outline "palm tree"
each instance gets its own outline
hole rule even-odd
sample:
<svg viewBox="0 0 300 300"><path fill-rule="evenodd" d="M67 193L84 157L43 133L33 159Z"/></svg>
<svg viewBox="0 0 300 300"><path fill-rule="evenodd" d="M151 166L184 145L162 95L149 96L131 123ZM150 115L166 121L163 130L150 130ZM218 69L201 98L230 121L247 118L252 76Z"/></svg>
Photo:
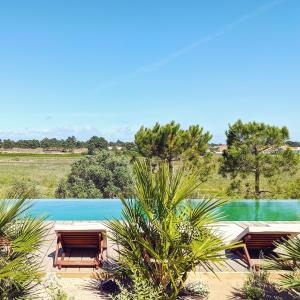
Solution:
<svg viewBox="0 0 300 300"><path fill-rule="evenodd" d="M233 247L223 243L222 238L207 225L213 224L221 218L219 207L225 203L223 201L209 200L198 201L187 200L199 186L201 182L201 174L196 170L192 171L179 166L171 175L167 163L161 163L157 171L152 170L150 161L140 160L135 163L133 168L134 176L134 200L121 199L123 204L122 220L113 220L106 223L112 232L112 239L120 245L120 258L119 263L120 269L128 275L137 274L141 278L151 282L153 286L162 288L164 295L163 299L175 299L185 282L188 272L195 269L196 265L202 264L212 271L210 261L221 265L225 257L224 250Z"/></svg>
<svg viewBox="0 0 300 300"><path fill-rule="evenodd" d="M30 295L36 287L38 283L41 275L39 263L37 256L37 252L48 230L44 222L44 218L38 218L30 217L27 212L31 205L24 197L18 200L1 200L0 203L0 299L24 299Z"/></svg>
<svg viewBox="0 0 300 300"><path fill-rule="evenodd" d="M265 268L274 270L289 271L281 275L281 280L280 284L282 288L287 289L293 289L296 291L300 292L300 238L296 236L296 238L285 240L279 243L275 243L277 250L275 255L271 255L270 257L266 259L266 263Z"/></svg>

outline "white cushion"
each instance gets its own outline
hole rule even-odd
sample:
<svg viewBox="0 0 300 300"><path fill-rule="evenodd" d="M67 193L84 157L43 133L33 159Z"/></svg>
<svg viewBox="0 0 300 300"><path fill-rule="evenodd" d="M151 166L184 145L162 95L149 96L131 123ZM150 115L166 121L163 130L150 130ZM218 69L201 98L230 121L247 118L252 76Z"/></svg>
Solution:
<svg viewBox="0 0 300 300"><path fill-rule="evenodd" d="M108 229L104 224L98 223L74 223L72 224L55 224L55 228L54 229L56 233L61 232L90 232L107 231Z"/></svg>
<svg viewBox="0 0 300 300"><path fill-rule="evenodd" d="M300 228L299 224L298 226L291 224L269 224L265 226L249 226L245 229L236 237L231 241L233 242L237 242L242 240L242 238L248 234L263 233L277 233L288 234L292 236L292 237L296 236L300 234Z"/></svg>

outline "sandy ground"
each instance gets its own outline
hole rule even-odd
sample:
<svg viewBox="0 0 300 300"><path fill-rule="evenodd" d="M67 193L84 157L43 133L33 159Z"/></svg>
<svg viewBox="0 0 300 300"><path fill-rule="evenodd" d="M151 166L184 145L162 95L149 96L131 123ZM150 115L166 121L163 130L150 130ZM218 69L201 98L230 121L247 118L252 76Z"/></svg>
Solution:
<svg viewBox="0 0 300 300"><path fill-rule="evenodd" d="M17 148L7 149L1 148L0 151L3 153L14 153L23 154L21 153L30 154L60 154L75 153L79 154L87 152L88 149L86 148L76 148L71 151L67 151L51 150L45 150L42 148L31 149L21 148Z"/></svg>
<svg viewBox="0 0 300 300"><path fill-rule="evenodd" d="M192 281L201 279L206 282L209 286L210 291L209 300L222 300L235 299L234 291L242 286L243 282L246 277L246 273L241 274L231 273L226 274L226 273L219 274L220 278L215 277L213 274L209 274L201 273L201 275L197 274L190 274L188 281ZM62 290L68 294L68 299L79 300L97 300L111 299L97 290L97 284L87 277L85 278L76 278L65 276L68 274L64 274L63 276L58 275L57 280ZM46 294L42 297L47 300ZM57 276L54 273L53 276Z"/></svg>
<svg viewBox="0 0 300 300"><path fill-rule="evenodd" d="M249 273L226 273L222 272L217 274L218 278L213 273L203 273L198 272L189 274L188 281L202 280L208 284L210 292L209 296L207 300L235 300L241 299L238 295L238 293ZM92 280L89 276L82 277L82 274L77 277L71 274L59 274L53 273L52 275L56 278L60 289L64 291L68 296L68 300L107 300L112 299L103 293L101 293L97 287L97 282ZM276 299L293 300L300 299L299 295L293 296L281 293L280 296L276 291L276 294L271 294L265 299ZM270 281L277 281L278 277L278 273L270 273ZM45 293L41 298L45 300L51 299ZM185 300L195 300L200 298L194 297L189 297Z"/></svg>

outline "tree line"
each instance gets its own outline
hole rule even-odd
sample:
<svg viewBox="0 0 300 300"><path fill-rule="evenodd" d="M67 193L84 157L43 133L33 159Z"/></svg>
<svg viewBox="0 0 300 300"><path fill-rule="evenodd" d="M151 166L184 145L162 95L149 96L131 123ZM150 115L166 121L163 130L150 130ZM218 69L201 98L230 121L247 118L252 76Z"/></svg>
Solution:
<svg viewBox="0 0 300 300"><path fill-rule="evenodd" d="M131 142L123 142L119 140L115 142L108 142L105 138L96 136L91 137L88 141L83 141L77 140L75 136L71 136L65 139L49 138L45 138L41 140L35 139L24 139L16 140L8 139L0 139L0 148L5 149L19 148L24 149L34 149L41 148L45 150L69 151L73 151L75 149L87 148L89 153L89 154L93 154L96 150L107 149L109 146L114 147L121 147L128 150L132 149L136 146Z"/></svg>
<svg viewBox="0 0 300 300"><path fill-rule="evenodd" d="M219 159L216 167L216 159L209 150L209 143L213 135L198 125L192 125L183 130L178 122L173 121L163 125L156 123L152 128L141 127L135 135L134 143L130 151L126 153L126 159L120 158L125 152L113 153L103 153L107 148L103 140L96 138L90 139L89 154L95 154L96 158L84 158L79 162L74 163L70 174L67 180L62 181L57 191L57 197L77 197L92 198L96 196L115 197L122 192L127 195L130 190L130 163L139 157L143 157L150 160L154 171L161 160L167 163L171 174L175 168L181 165L192 168L196 167L203 181L207 181L212 170L218 167L218 173L231 179L231 189L241 189L243 184L249 197L259 197L272 192L261 188L262 177L270 179L277 175L285 173L294 174L297 170L299 156L289 148L285 146L289 138L289 130L285 127L281 128L263 123L252 122L243 123L240 119L228 128L226 132L227 142L227 149L223 151L223 155ZM254 183L249 185L249 180Z"/></svg>

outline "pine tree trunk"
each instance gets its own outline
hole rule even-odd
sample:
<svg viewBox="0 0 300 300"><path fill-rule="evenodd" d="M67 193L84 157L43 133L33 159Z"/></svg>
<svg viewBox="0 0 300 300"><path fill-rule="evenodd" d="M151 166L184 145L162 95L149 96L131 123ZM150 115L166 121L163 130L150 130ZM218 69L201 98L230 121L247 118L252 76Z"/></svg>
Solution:
<svg viewBox="0 0 300 300"><path fill-rule="evenodd" d="M257 198L260 194L260 172L259 155L258 157L259 153L257 148L255 145L255 193Z"/></svg>
<svg viewBox="0 0 300 300"><path fill-rule="evenodd" d="M260 194L260 172L258 168L256 168L255 177L255 190L256 196L259 196Z"/></svg>

